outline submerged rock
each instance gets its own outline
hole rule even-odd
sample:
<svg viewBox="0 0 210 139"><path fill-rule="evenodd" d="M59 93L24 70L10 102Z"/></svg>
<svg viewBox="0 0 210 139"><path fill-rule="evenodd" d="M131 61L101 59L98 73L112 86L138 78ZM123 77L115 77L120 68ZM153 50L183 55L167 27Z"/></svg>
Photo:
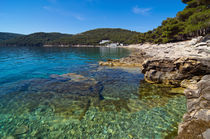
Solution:
<svg viewBox="0 0 210 139"><path fill-rule="evenodd" d="M113 67L111 66L124 67L141 67L143 62L144 62L145 59L149 58L148 54L147 56L146 53L140 50L136 49L134 50L133 50L131 55L127 57L119 59L112 60L110 59L104 62L103 61L99 62L99 65L102 66L109 66Z"/></svg>
<svg viewBox="0 0 210 139"><path fill-rule="evenodd" d="M13 136L5 136L7 137L3 137L3 139L15 139L15 137Z"/></svg>
<svg viewBox="0 0 210 139"><path fill-rule="evenodd" d="M27 132L28 132L29 129L28 126L23 125L19 127L15 130L14 135L18 135L25 134Z"/></svg>
<svg viewBox="0 0 210 139"><path fill-rule="evenodd" d="M9 113L14 114L12 113L20 114L34 112L39 113L43 113L50 112L54 112L54 114L61 116L65 118L70 118L77 119L81 120L90 106L99 103L100 100L103 100L102 92L103 90L103 85L101 82L97 82L95 79L72 73L60 75L53 75L48 79L36 79L26 80L25 83L21 81L20 85L24 84L28 87L21 88L15 92L8 93L2 97L3 102L0 103L2 105L7 105L7 107L1 109L1 113ZM15 134L19 134L25 128L18 128ZM9 112L8 109L12 109Z"/></svg>
<svg viewBox="0 0 210 139"><path fill-rule="evenodd" d="M178 96L183 96L184 91L183 88L177 88L167 87L163 85L155 84L151 84L143 80L140 82L140 86L138 94L138 99L129 99L128 104L128 105L132 112L135 112L140 110L144 108L144 107L151 108L158 107L162 107L166 106L169 100Z"/></svg>
<svg viewBox="0 0 210 139"><path fill-rule="evenodd" d="M75 82L89 82L90 84L90 82L94 84L98 83L94 80L96 79L85 77L81 75L73 73L66 73L68 74L58 75L54 74L49 77L59 80L64 81L72 80L70 81Z"/></svg>

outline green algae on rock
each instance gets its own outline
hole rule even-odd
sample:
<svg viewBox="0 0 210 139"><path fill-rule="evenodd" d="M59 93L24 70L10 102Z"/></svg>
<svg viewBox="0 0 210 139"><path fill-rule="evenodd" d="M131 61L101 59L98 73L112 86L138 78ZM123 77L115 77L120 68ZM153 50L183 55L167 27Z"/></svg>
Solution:
<svg viewBox="0 0 210 139"><path fill-rule="evenodd" d="M25 133L29 130L28 126L22 125L16 129L14 133L14 135L20 135Z"/></svg>

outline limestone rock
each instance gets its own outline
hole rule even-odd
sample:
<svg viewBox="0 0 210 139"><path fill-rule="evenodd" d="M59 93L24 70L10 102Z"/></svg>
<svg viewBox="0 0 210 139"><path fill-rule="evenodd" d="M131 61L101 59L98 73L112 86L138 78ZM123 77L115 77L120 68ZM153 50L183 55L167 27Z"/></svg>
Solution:
<svg viewBox="0 0 210 139"><path fill-rule="evenodd" d="M116 60L109 60L106 62L99 62L99 65L106 66L129 66L127 67L135 66L139 66L145 75L145 79L150 82L157 83L161 83L169 85L180 86L182 80L189 80L196 76L202 76L210 73L210 49L207 45L210 39L208 35L207 37L198 37L188 41L179 42L175 43L159 44L160 45L155 44L151 44L147 43L148 44L126 46L126 48L132 48L133 50L131 55L127 57ZM193 81L182 83L183 87L187 87L187 85L191 84L191 89L196 89L195 82ZM195 80L198 81L200 80Z"/></svg>
<svg viewBox="0 0 210 139"><path fill-rule="evenodd" d="M195 47L204 46L208 45L207 44L206 42L202 42L197 44L196 43Z"/></svg>
<svg viewBox="0 0 210 139"><path fill-rule="evenodd" d="M210 137L210 128L208 129L204 132L202 134L204 138L205 139L209 139Z"/></svg>
<svg viewBox="0 0 210 139"><path fill-rule="evenodd" d="M208 109L201 109L199 110L195 113L194 118L204 120L202 121L210 122L210 110ZM198 107L197 109L199 109Z"/></svg>
<svg viewBox="0 0 210 139"><path fill-rule="evenodd" d="M192 78L196 75L202 75L209 74L210 72L210 61L200 59L190 58L180 58L178 59L173 60L167 59L150 59L144 62L142 66L142 73L146 74L145 75L145 79L148 81L156 83L161 83L165 84L170 85L180 86L181 83L185 88L188 83L182 82L182 80ZM191 89L195 89L196 87L195 82L196 84L196 80L192 80L189 82L192 82Z"/></svg>
<svg viewBox="0 0 210 139"><path fill-rule="evenodd" d="M187 98L187 109L188 113L186 113L183 117L184 120L183 121L179 126L179 130L177 139L188 138L202 138L208 139L210 134L209 132L210 126L210 99L209 101L210 95L210 75L205 75L197 84L197 88L191 89L189 89L189 88L185 90L185 94Z"/></svg>
<svg viewBox="0 0 210 139"><path fill-rule="evenodd" d="M188 79L183 80L180 85L181 87L190 89L194 89L194 90L198 88L197 85L198 81L202 80L201 79L201 76L194 76L193 78L188 80Z"/></svg>

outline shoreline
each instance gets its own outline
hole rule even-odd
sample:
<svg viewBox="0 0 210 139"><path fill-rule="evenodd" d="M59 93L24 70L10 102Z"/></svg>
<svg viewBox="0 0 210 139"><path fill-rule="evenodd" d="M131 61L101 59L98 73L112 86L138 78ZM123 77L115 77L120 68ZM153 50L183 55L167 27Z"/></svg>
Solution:
<svg viewBox="0 0 210 139"><path fill-rule="evenodd" d="M186 88L184 92L187 100L187 113L183 117L183 122L179 124L179 128L177 139L185 138L190 136L192 138L202 138L206 139L210 137L210 84L210 34L205 37L198 37L191 40L180 42L175 43L159 44L148 44L150 43L139 45L140 44L125 46L120 47L132 50L132 53L127 57L115 60L111 60L104 62L99 62L99 65L104 66L118 66L139 67L144 75L145 81L151 83L169 85Z"/></svg>
<svg viewBox="0 0 210 139"><path fill-rule="evenodd" d="M210 135L210 87L209 89L210 83L210 35L204 37L199 37L189 40L181 42L162 44L148 44L150 43L124 46L112 47L115 48L123 48L131 50L131 54L127 57L121 58L122 59L109 60L105 62L99 62L99 66L105 66L132 67L139 67L144 75L145 81L150 82L148 83L162 84L167 86L180 87L180 86L186 88L184 92L187 102L187 113L183 117L183 122L179 124L179 129L177 139L187 137L190 135L192 139L193 138L208 138ZM79 45L69 46L65 45L55 46L59 48L66 47L71 47L92 48L96 47L113 48L110 46ZM54 47L52 46L46 46L49 47ZM198 129L202 128L202 130Z"/></svg>
<svg viewBox="0 0 210 139"><path fill-rule="evenodd" d="M122 46L119 48L123 48L131 50L131 54L127 57L122 58L120 59L110 60L103 62L104 61L99 62L99 65L104 66L115 66L140 67L141 71L145 74L148 81L156 83L162 83L167 85L171 85L180 86L182 80L186 79L190 79L194 76L203 76L210 73L210 37L207 41L203 42L201 41L207 39L204 37L198 37L191 40L180 42L175 43L159 44L146 44L138 45L140 44L126 46ZM173 82L173 80L176 81L177 82Z"/></svg>

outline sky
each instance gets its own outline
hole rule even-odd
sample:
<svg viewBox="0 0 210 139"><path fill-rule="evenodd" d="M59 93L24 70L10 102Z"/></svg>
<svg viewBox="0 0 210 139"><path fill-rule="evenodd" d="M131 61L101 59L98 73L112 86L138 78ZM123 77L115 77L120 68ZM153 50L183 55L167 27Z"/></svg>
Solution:
<svg viewBox="0 0 210 139"><path fill-rule="evenodd" d="M177 12L183 10L185 6L180 0L113 0L0 0L0 32L11 32L15 33L28 34L36 32L59 32L64 33L75 34L83 32L89 30L99 28L121 28L139 32L145 32L153 29L160 25L163 20L167 19L167 17L175 17Z"/></svg>

